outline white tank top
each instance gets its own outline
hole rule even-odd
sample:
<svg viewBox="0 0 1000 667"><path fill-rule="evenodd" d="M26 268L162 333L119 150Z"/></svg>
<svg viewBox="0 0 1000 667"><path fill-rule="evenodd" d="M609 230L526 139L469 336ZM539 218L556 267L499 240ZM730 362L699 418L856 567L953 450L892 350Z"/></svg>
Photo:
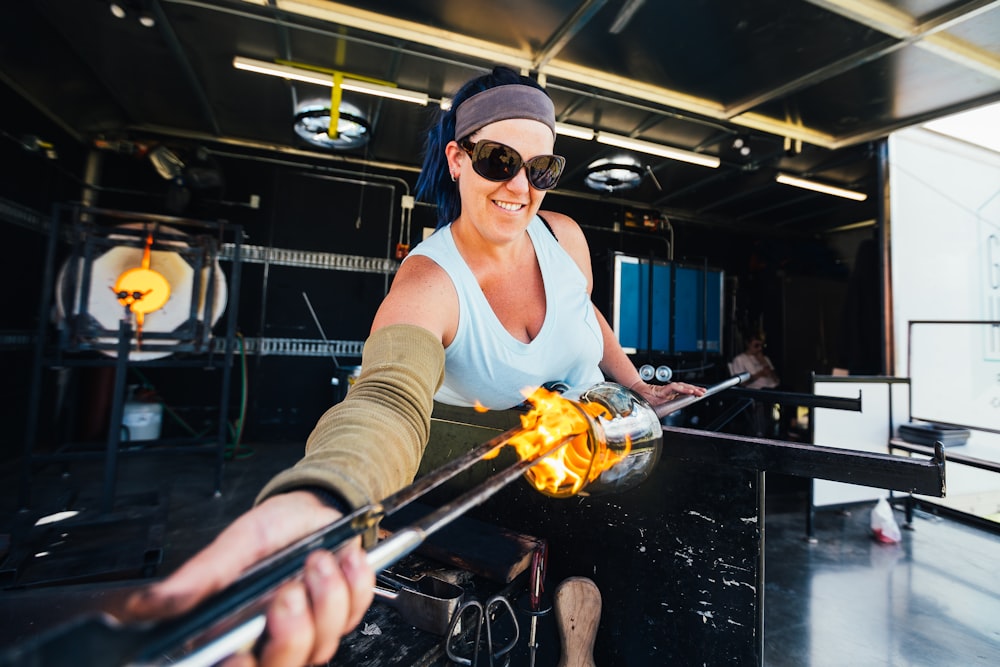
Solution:
<svg viewBox="0 0 1000 667"><path fill-rule="evenodd" d="M571 388L584 387L604 381L599 366L603 353L603 342L599 323L586 288L586 279L576 264L537 215L527 227L542 274L546 298L546 312L543 325L530 344L517 340L503 326L488 303L473 273L459 253L448 224L417 245L409 254L428 257L446 271L455 286L459 301L459 322L454 339L446 349L444 382L434 399L446 404L469 407L478 403L490 409L507 409L517 405L536 388L551 382L563 382Z"/></svg>

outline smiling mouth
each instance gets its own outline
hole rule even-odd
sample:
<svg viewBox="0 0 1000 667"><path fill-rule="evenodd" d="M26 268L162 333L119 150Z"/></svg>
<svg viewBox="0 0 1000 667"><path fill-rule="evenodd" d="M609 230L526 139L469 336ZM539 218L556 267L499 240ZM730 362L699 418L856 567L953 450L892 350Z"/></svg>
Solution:
<svg viewBox="0 0 1000 667"><path fill-rule="evenodd" d="M493 200L494 204L503 209L509 211L517 211L522 209L526 205L516 203L506 202L498 200Z"/></svg>

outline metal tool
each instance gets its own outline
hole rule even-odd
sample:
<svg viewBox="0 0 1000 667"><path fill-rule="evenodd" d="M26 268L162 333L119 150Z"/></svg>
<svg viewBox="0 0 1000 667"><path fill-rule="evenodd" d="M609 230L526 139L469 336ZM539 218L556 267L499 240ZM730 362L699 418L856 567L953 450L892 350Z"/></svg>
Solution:
<svg viewBox="0 0 1000 667"><path fill-rule="evenodd" d="M265 612L275 592L284 583L300 576L307 556L316 549L336 550L387 517L478 462L518 431L518 427L496 437L421 478L377 504L362 507L263 560L246 571L237 581L181 616L149 624L127 624L106 613L87 616L0 651L0 667L54 667L171 665L175 667L210 667L256 641L263 633L266 623ZM411 553L429 536L523 475L530 467L566 443L559 440L535 459L518 461L476 487L379 543L367 553L368 564L376 571L382 570Z"/></svg>
<svg viewBox="0 0 1000 667"><path fill-rule="evenodd" d="M498 661L513 649L519 639L519 627L515 613L509 601L501 595L494 595L484 603L476 599L468 600L459 607L452 619L445 638L445 648L447 656L456 663L473 667L480 667L484 664L495 667ZM494 628L502 618L508 618L512 631L512 636L503 643L495 645ZM483 633L484 627L486 663L480 663L480 653L483 647ZM470 622L463 626L466 621Z"/></svg>
<svg viewBox="0 0 1000 667"><path fill-rule="evenodd" d="M529 667L534 667L538 645L536 633L538 617L548 611L541 608L541 595L544 589L544 579L547 563L547 543L543 542L533 554L529 578L529 613L531 617L528 643L529 651Z"/></svg>
<svg viewBox="0 0 1000 667"><path fill-rule="evenodd" d="M264 630L266 608L280 585L300 576L307 556L316 549L336 550L355 537L373 528L381 518L388 517L477 463L525 429L519 426L495 437L420 478L407 487L377 503L359 509L257 563L232 584L180 617L147 624L127 624L105 613L85 617L32 638L22 644L0 650L0 667L55 667L171 665L175 667L209 667L258 640ZM484 502L575 436L554 443L534 458L519 460L455 499L385 539L367 553L368 564L378 572L413 552L426 538L476 506ZM640 405L637 395L611 383L600 383L582 401L596 400L607 406L614 418L607 421L594 419L577 403L573 403L591 426L589 437L611 443L630 436L633 421L641 418L645 432L649 406L634 412L619 412ZM620 478L608 484L611 488L624 489Z"/></svg>
<svg viewBox="0 0 1000 667"><path fill-rule="evenodd" d="M410 624L422 630L440 635L446 635L452 618L464 600L464 588L430 575L421 575L412 579L396 574L382 572L377 574L377 584L374 590L376 596L394 608Z"/></svg>

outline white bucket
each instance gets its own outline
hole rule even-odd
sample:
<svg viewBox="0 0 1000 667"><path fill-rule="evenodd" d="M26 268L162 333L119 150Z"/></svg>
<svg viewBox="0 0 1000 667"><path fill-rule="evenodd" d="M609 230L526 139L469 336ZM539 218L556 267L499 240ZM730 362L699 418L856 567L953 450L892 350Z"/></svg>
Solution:
<svg viewBox="0 0 1000 667"><path fill-rule="evenodd" d="M135 441L154 440L160 437L162 424L163 404L156 402L146 402L131 400L125 402L122 423L122 441Z"/></svg>

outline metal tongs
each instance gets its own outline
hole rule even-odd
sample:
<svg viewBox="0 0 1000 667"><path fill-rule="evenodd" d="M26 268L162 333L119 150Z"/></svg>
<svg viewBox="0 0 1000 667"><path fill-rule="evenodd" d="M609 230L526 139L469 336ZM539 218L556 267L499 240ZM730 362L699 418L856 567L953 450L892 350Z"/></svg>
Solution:
<svg viewBox="0 0 1000 667"><path fill-rule="evenodd" d="M475 464L522 430L520 425L493 438L426 475L382 501L357 510L255 564L232 584L181 616L152 623L127 624L107 613L91 615L41 634L21 644L0 651L0 667L143 667L168 664L177 667L209 667L254 643L264 633L266 608L278 587L300 575L307 555L317 549L335 550L357 536L373 528L379 522ZM518 461L457 498L392 534L367 552L367 562L378 573L414 551L425 539L521 476L529 468L564 445L570 438L558 442L534 459ZM660 417L743 380L739 375L709 389L702 397L686 396L664 405Z"/></svg>

